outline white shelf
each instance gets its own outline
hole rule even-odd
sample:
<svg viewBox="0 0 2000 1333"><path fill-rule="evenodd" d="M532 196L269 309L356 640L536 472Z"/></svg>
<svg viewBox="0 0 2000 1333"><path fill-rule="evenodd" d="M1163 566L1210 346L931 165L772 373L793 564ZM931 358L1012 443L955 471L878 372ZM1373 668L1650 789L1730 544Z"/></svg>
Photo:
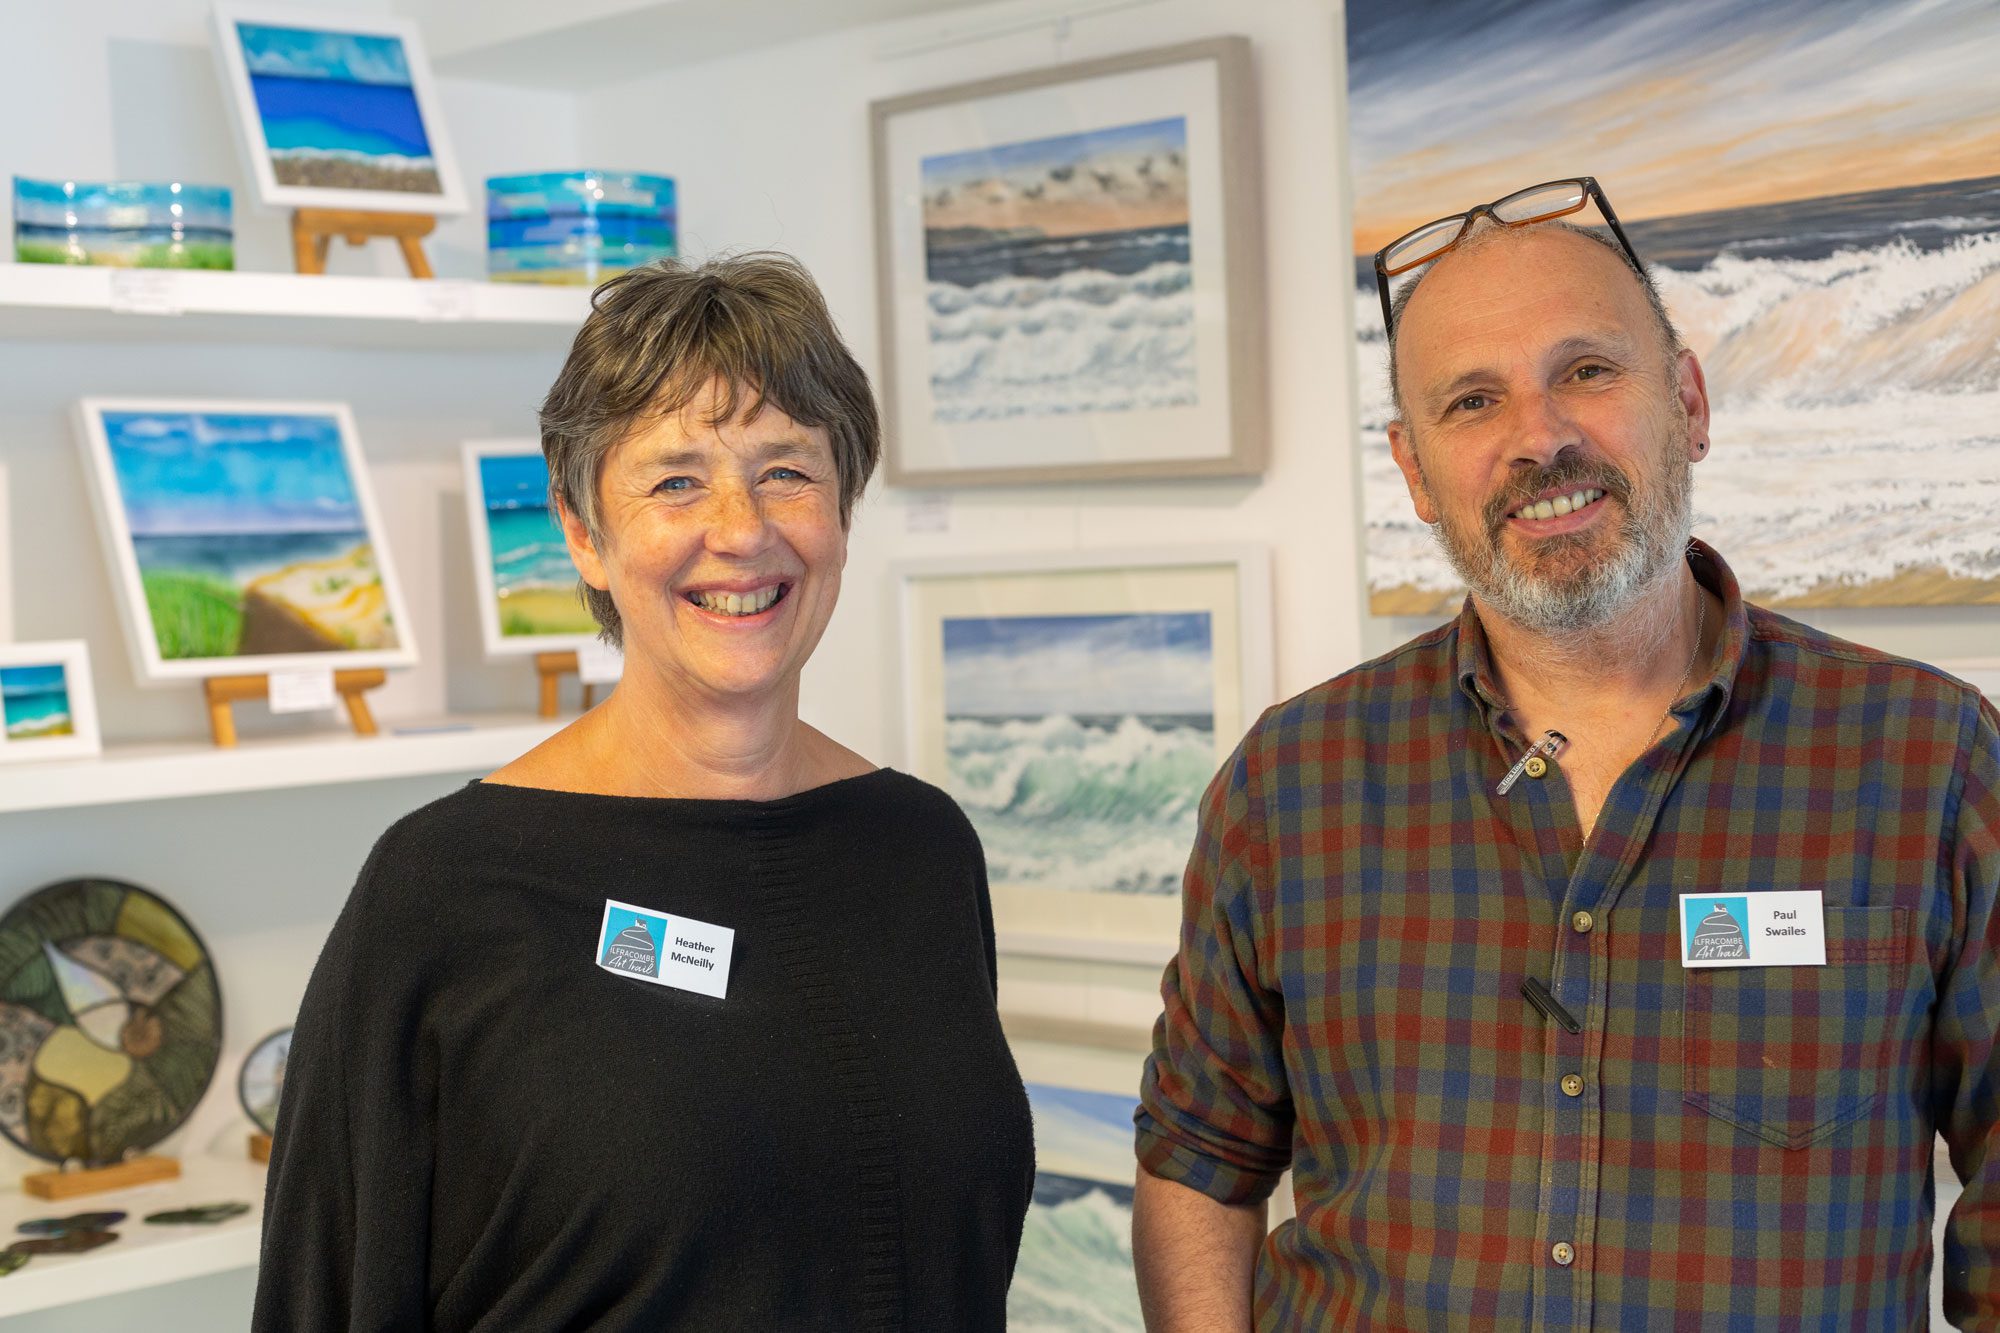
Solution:
<svg viewBox="0 0 2000 1333"><path fill-rule="evenodd" d="M546 720L525 715L487 715L429 719L382 720L382 735L366 739L343 732L315 733L309 736L245 740L235 749L222 750L207 744L110 745L96 758L63 761L23 762L0 766L0 814L486 770L494 769L543 741L574 716Z"/></svg>
<svg viewBox="0 0 2000 1333"><path fill-rule="evenodd" d="M458 350L561 350L589 312L588 289L445 280L0 263L0 338L37 340L176 340Z"/></svg>
<svg viewBox="0 0 2000 1333"><path fill-rule="evenodd" d="M17 1227L25 1219L120 1209L130 1216L113 1228L119 1239L86 1254L37 1256L0 1282L0 1316L15 1315L255 1265L258 1259L266 1168L245 1156L240 1162L212 1156L183 1159L183 1177L173 1181L59 1201L30 1198L16 1184L0 1194L0 1247L18 1238ZM235 1201L251 1203L250 1213L212 1226L145 1224L146 1214L195 1205Z"/></svg>

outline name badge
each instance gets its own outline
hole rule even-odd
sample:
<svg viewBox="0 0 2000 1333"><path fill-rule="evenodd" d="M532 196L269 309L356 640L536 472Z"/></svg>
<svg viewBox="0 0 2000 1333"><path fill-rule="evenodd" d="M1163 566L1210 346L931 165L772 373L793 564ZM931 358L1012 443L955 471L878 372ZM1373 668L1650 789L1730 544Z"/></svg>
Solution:
<svg viewBox="0 0 2000 1333"><path fill-rule="evenodd" d="M607 900L597 943L596 962L602 969L630 978L719 998L726 996L733 943L733 929L693 920L684 916L663 914L614 900Z"/></svg>
<svg viewBox="0 0 2000 1333"><path fill-rule="evenodd" d="M1826 964L1821 891L1814 890L1680 895L1682 962L1688 968L1806 965Z"/></svg>

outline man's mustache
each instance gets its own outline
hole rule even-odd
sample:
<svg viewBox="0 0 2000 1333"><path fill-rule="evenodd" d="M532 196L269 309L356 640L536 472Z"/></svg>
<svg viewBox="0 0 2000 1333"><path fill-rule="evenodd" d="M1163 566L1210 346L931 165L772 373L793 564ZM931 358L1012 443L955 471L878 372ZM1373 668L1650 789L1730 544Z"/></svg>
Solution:
<svg viewBox="0 0 2000 1333"><path fill-rule="evenodd" d="M1487 502L1483 515L1489 534L1497 534L1512 512L1534 501L1546 491L1559 490L1565 493L1583 489L1599 489L1629 508L1631 483L1625 474L1607 462L1561 456L1545 466L1526 466L1512 475L1507 486Z"/></svg>

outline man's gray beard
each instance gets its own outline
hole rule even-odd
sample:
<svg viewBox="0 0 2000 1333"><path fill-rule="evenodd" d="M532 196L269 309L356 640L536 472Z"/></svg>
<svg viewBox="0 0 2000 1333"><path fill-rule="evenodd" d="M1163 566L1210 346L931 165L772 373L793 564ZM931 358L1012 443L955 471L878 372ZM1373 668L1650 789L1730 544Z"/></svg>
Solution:
<svg viewBox="0 0 2000 1333"><path fill-rule="evenodd" d="M1494 533L1469 542L1449 519L1431 526L1432 535L1458 575L1482 603L1525 630L1556 638L1568 638L1604 627L1634 606L1681 563L1692 534L1692 465L1685 461L1671 467L1655 500L1644 512L1628 511L1622 521L1620 547L1609 562L1584 568L1566 582L1539 576L1510 562Z"/></svg>

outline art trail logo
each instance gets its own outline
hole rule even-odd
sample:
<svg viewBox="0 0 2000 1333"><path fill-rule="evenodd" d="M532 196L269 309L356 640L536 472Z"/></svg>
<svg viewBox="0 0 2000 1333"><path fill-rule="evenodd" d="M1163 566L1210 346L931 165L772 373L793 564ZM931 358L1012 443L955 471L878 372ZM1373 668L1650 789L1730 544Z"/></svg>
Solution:
<svg viewBox="0 0 2000 1333"><path fill-rule="evenodd" d="M666 919L614 906L608 909L602 930L600 964L606 968L652 978L660 976L660 951L665 939Z"/></svg>
<svg viewBox="0 0 2000 1333"><path fill-rule="evenodd" d="M1745 896L1688 898L1683 905L1687 920L1688 961L1747 960L1750 955L1748 943L1748 905Z"/></svg>

